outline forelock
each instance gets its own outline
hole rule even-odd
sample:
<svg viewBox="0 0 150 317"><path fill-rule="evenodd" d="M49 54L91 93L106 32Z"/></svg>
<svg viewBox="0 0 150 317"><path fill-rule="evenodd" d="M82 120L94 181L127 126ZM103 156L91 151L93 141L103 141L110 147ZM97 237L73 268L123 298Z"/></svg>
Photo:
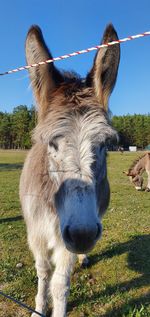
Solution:
<svg viewBox="0 0 150 317"><path fill-rule="evenodd" d="M57 136L61 135L65 137L70 135L75 138L80 130L80 135L81 141L87 140L87 139L91 141L93 145L99 143L105 143L108 139L116 142L117 138L117 133L112 127L105 113L98 107L86 105L86 106L78 108L72 109L66 108L68 109L51 109L45 119L37 125L33 133L33 140L37 142L41 142L48 143L50 139L52 139Z"/></svg>

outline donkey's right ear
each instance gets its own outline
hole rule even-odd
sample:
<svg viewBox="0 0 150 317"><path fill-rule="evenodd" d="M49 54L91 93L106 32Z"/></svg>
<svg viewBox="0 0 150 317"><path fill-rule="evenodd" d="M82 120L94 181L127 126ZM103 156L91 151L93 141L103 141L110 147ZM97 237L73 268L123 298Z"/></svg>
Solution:
<svg viewBox="0 0 150 317"><path fill-rule="evenodd" d="M48 63L50 64L45 64L35 67L29 69L30 75L35 97L39 107L39 111L44 111L43 107L45 107L46 102L49 98L50 94L54 88L55 89L63 80L62 76L60 73L55 67L53 63ZM47 47L43 38L42 32L41 31L39 27L35 25L30 28L27 35L26 42L26 55L27 63L28 65L37 63L45 61L49 59L52 59L52 56Z"/></svg>

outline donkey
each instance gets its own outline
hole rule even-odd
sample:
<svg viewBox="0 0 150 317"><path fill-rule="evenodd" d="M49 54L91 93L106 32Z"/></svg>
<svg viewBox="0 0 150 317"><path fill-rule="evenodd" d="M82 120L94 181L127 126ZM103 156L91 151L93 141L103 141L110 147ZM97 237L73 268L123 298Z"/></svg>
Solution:
<svg viewBox="0 0 150 317"><path fill-rule="evenodd" d="M27 226L28 242L34 256L38 279L38 290L36 298L36 311L45 315L49 290L51 295L53 304L52 317L65 317L67 300L70 286L70 277L77 255L81 262L86 260L86 253L90 251L101 236L102 232L102 226L101 221L109 203L110 193L109 184L107 179L106 156L106 143L117 139L117 134L110 124L108 114L108 100L116 81L120 56L120 46L118 44L100 50L97 52L92 69L84 80L73 73L60 72L52 63L29 69L32 86L38 107L38 122L33 134L34 143L26 159L20 181L20 197L25 221ZM26 53L27 63L31 64L53 58L43 39L42 32L38 26L32 26L27 34L26 45ZM111 23L104 32L102 43L106 43L118 39L117 33ZM32 317L38 316L35 312Z"/></svg>
<svg viewBox="0 0 150 317"><path fill-rule="evenodd" d="M148 181L147 186L145 190L146 191L150 191L150 152L147 152L132 163L131 167L129 168L128 172L123 172L128 176L129 176L131 181L134 185L137 190L142 190L143 181L143 177L141 176L145 170L148 176Z"/></svg>

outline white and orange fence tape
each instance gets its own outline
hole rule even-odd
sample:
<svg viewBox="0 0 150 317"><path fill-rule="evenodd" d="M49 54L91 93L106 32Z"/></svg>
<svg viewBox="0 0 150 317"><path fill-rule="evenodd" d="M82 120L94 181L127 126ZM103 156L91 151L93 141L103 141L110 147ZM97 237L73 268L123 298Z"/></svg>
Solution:
<svg viewBox="0 0 150 317"><path fill-rule="evenodd" d="M62 60L75 56L86 53L102 48L107 47L113 45L115 45L119 43L123 43L128 41L140 38L147 36L150 36L150 31L149 31L135 35L129 36L125 38L121 39L106 43L106 44L97 45L93 47L88 48L83 50L78 51L68 54L63 55L58 57L54 57L53 59L49 59L45 61L43 61L29 65L19 67L15 69L7 71L0 73L0 77L1 76L18 72L23 70L27 70L33 67L36 67L42 65L48 64L53 62Z"/></svg>

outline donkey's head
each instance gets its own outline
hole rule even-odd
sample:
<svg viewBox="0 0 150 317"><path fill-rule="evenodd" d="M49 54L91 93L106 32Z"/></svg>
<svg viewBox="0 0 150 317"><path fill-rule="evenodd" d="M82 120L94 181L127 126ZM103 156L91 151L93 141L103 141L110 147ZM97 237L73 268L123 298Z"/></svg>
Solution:
<svg viewBox="0 0 150 317"><path fill-rule="evenodd" d="M143 182L143 178L140 174L136 173L133 171L129 169L129 171L127 172L122 172L125 174L129 177L130 181L135 187L135 189L139 191L142 190Z"/></svg>
<svg viewBox="0 0 150 317"><path fill-rule="evenodd" d="M131 176L132 182L134 185L136 190L140 191L141 189L142 191L143 181L143 177L141 175L137 175L135 176Z"/></svg>
<svg viewBox="0 0 150 317"><path fill-rule="evenodd" d="M107 178L106 161L106 146L107 142L117 138L116 133L111 126L107 116L108 104L108 100L115 84L120 56L120 49L119 44L108 47L99 50L96 55L93 66L87 77L83 80L73 74L66 73L62 73L55 67L53 63L30 69L30 75L32 84L38 107L38 124L35 130L34 137L35 141L39 143L44 143L41 146L47 147L47 160L49 176L52 181L55 188L55 194L53 198L54 206L59 218L62 237L67 248L71 251L77 253L81 253L89 251L100 237L102 231L101 222L101 218L107 207L109 202L109 186ZM28 32L26 44L26 54L28 64L37 63L52 58L50 53L45 44L41 31L37 26L33 26ZM118 39L117 34L112 25L109 25L106 29L103 38L102 43L106 43Z"/></svg>

